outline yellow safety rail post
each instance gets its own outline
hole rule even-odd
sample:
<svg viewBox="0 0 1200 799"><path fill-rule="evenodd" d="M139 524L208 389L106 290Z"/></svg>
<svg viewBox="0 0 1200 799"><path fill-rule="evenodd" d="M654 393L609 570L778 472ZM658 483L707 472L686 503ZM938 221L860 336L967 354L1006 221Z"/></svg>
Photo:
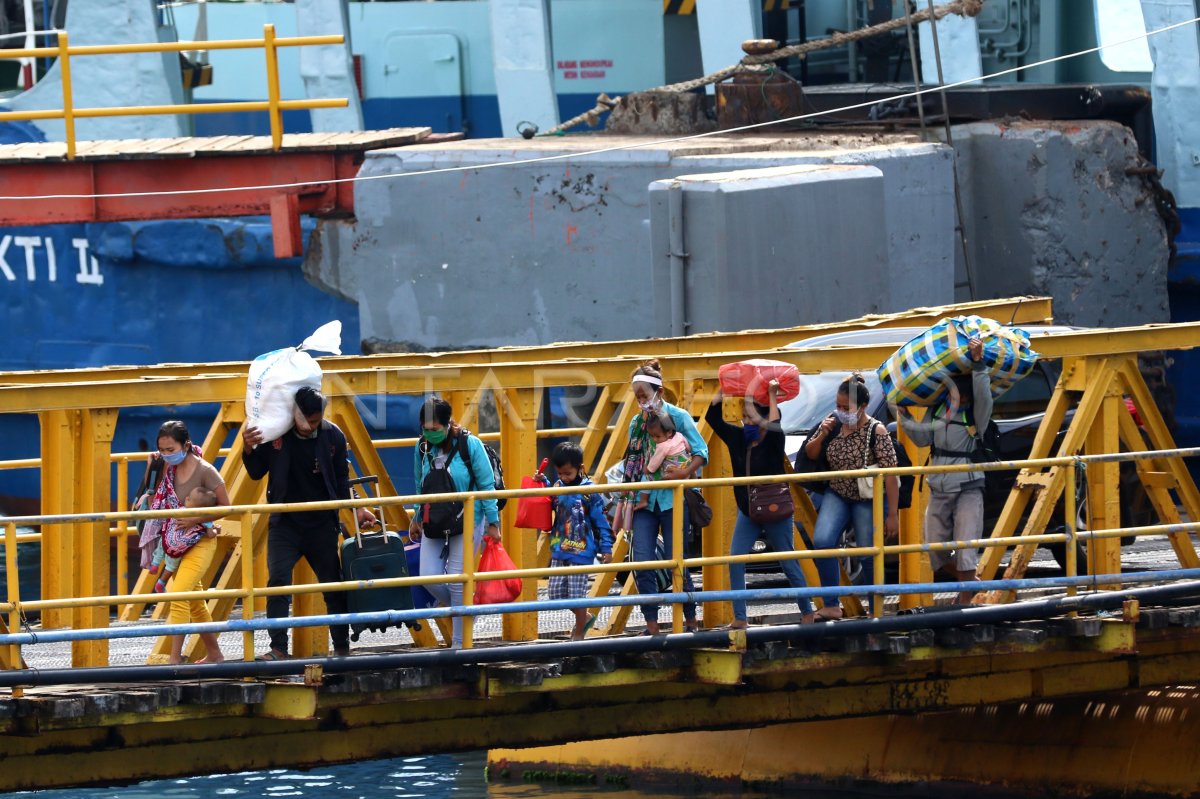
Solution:
<svg viewBox="0 0 1200 799"><path fill-rule="evenodd" d="M69 37L67 31L63 31L58 34L58 53L63 95L63 102L62 117L64 121L67 159L71 161L75 156L75 123L70 63Z"/></svg>
<svg viewBox="0 0 1200 799"><path fill-rule="evenodd" d="M500 419L501 435L500 455L504 472L510 475L530 474L537 463L537 422L542 403L543 389L536 386L525 388L493 390ZM499 513L504 546L517 567L523 569L535 566L537 561L537 531L514 528L516 503L510 503ZM532 641L538 638L538 621L535 613L513 613L504 615L502 623L504 639L508 641ZM518 601L531 601L537 599L537 580L526 579ZM490 382L498 386L500 380L490 381L486 380L479 384L486 387ZM538 377L533 383L542 381Z"/></svg>
<svg viewBox="0 0 1200 799"><path fill-rule="evenodd" d="M462 605L470 607L473 603L473 597L475 588L476 558L474 542L474 530L476 526L474 500L469 498L463 503L463 594ZM462 646L467 649L472 648L473 644L474 615L462 618L463 637Z"/></svg>
<svg viewBox="0 0 1200 799"><path fill-rule="evenodd" d="M884 488L887 478L876 473L872 478L873 493L872 500L873 528L873 544L874 551L872 559L873 577L873 584L877 586L884 584L886 580L885 569L885 546L884 513ZM880 618L883 612L884 596L875 591L871 596L871 615L876 618Z"/></svg>
<svg viewBox="0 0 1200 799"><path fill-rule="evenodd" d="M671 528L672 552L674 564L672 571L672 591L677 594L683 591L685 568L684 562L685 558L683 536L683 520L685 509L683 491L685 487L681 484L672 488L673 506ZM684 628L683 605L675 602L672 606L672 628L674 633L682 633Z"/></svg>
<svg viewBox="0 0 1200 799"><path fill-rule="evenodd" d="M1077 529L1076 472L1074 467L1067 467L1066 472L1066 486L1064 498L1065 525L1068 536L1067 547L1065 554L1065 566L1068 577L1076 577L1078 568L1077 559ZM1075 586L1068 586L1068 595L1074 596L1076 592Z"/></svg>
<svg viewBox="0 0 1200 799"><path fill-rule="evenodd" d="M243 619L249 621L253 619L255 600L253 526L252 513L246 512L240 515L240 539L242 587L244 592L241 601ZM243 634L243 660L248 662L254 660L255 655L254 640L254 631L246 630Z"/></svg>
<svg viewBox="0 0 1200 799"><path fill-rule="evenodd" d="M268 81L268 96L270 125L273 150L277 151L281 148L283 128L281 112L279 107L280 99L279 77L275 29L273 24L265 24L264 29L264 49Z"/></svg>
<svg viewBox="0 0 1200 799"><path fill-rule="evenodd" d="M129 524L127 519L123 518L117 522L115 533L116 537L116 556L117 564L116 571L117 579L116 594L128 594L128 576L127 572L128 554L128 540ZM127 502L129 487L129 461L127 457L115 458L117 465L117 487L118 507L122 506Z"/></svg>
<svg viewBox="0 0 1200 799"><path fill-rule="evenodd" d="M20 622L21 616L20 605L16 525L13 521L5 524L5 540L7 576L7 597L12 606L9 616L9 630L13 632L20 630ZM22 663L19 644L11 644L8 648L8 662L12 668L20 668ZM20 689L14 689L13 694L18 697Z"/></svg>
<svg viewBox="0 0 1200 799"><path fill-rule="evenodd" d="M899 544L919 543L923 541L924 518L930 490L925 480L914 480L910 506L899 510ZM900 566L901 582L924 583L934 582L928 556L920 551L906 553L900 556ZM922 448L915 445L902 426L897 426L897 435L899 446L904 448L912 464L921 465L928 461L929 447ZM932 594L901 594L899 602L900 609L908 609L933 604ZM917 407L910 410L917 420L925 419L926 408Z"/></svg>

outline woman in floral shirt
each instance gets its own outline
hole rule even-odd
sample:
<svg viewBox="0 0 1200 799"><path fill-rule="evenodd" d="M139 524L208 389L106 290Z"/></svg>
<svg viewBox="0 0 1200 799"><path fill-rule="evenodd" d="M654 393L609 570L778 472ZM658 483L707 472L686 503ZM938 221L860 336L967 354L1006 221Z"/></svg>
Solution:
<svg viewBox="0 0 1200 799"><path fill-rule="evenodd" d="M856 374L842 382L837 393L837 410L821 422L804 444L806 456L830 471L860 469L867 465L877 464L882 467L894 467L897 463L895 450L885 425L866 414L869 391L862 377ZM822 501L813 533L813 544L816 549L832 549L837 547L841 533L850 523L853 527L856 547L871 546L874 540L872 500L859 494L856 478L831 479ZM891 476L885 479L885 538L894 539L898 532L898 477ZM836 558L822 558L815 561L823 588L834 587L840 584L840 572ZM824 607L816 613L819 619L838 619L844 615L837 595L822 597ZM864 581L871 575L871 556L860 558Z"/></svg>

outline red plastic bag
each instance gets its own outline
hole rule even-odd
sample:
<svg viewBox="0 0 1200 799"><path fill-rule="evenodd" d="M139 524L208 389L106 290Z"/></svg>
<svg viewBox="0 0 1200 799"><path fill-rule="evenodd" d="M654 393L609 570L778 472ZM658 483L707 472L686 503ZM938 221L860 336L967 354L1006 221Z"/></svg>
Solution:
<svg viewBox="0 0 1200 799"><path fill-rule="evenodd" d="M477 583L474 595L474 604L498 604L512 602L520 595L522 588L522 580L518 578L486 580L482 573L513 570L517 568L500 543L490 537L484 536L484 547L477 573Z"/></svg>
<svg viewBox="0 0 1200 799"><path fill-rule="evenodd" d="M518 498L515 526L522 529L549 530L553 525L553 498L548 496L532 496ZM520 488L524 489L545 487L544 483L535 477L522 476Z"/></svg>
<svg viewBox="0 0 1200 799"><path fill-rule="evenodd" d="M757 403L764 406L769 404L768 385L772 379L780 381L780 388L778 398L780 402L795 398L799 394L800 382L798 369L792 364L766 359L751 359L721 366L717 372L722 392L727 396L742 397L749 396Z"/></svg>

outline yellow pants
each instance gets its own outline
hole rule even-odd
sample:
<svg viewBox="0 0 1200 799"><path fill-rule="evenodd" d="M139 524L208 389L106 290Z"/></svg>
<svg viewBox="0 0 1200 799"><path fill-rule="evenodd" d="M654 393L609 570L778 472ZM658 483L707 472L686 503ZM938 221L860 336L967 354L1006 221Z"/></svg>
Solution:
<svg viewBox="0 0 1200 799"><path fill-rule="evenodd" d="M180 591L205 590L202 579L213 561L217 548L217 541L215 537L207 537L202 539L185 553L176 572L167 587L168 592ZM212 618L204 600L197 599L188 601L175 601L171 603L168 619L169 624L180 624L189 622L211 622Z"/></svg>

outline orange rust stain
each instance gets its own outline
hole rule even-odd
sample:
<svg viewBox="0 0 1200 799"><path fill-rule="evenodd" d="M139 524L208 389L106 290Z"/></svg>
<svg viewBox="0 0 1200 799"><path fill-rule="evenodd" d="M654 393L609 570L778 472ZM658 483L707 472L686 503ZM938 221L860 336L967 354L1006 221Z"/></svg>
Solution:
<svg viewBox="0 0 1200 799"><path fill-rule="evenodd" d="M536 232L535 225L534 210L535 204L535 200L533 196L531 196L529 202L529 217L531 237L534 237Z"/></svg>
<svg viewBox="0 0 1200 799"><path fill-rule="evenodd" d="M572 243L572 236L578 233L578 227L573 225L568 225L566 229L566 243L569 247Z"/></svg>

